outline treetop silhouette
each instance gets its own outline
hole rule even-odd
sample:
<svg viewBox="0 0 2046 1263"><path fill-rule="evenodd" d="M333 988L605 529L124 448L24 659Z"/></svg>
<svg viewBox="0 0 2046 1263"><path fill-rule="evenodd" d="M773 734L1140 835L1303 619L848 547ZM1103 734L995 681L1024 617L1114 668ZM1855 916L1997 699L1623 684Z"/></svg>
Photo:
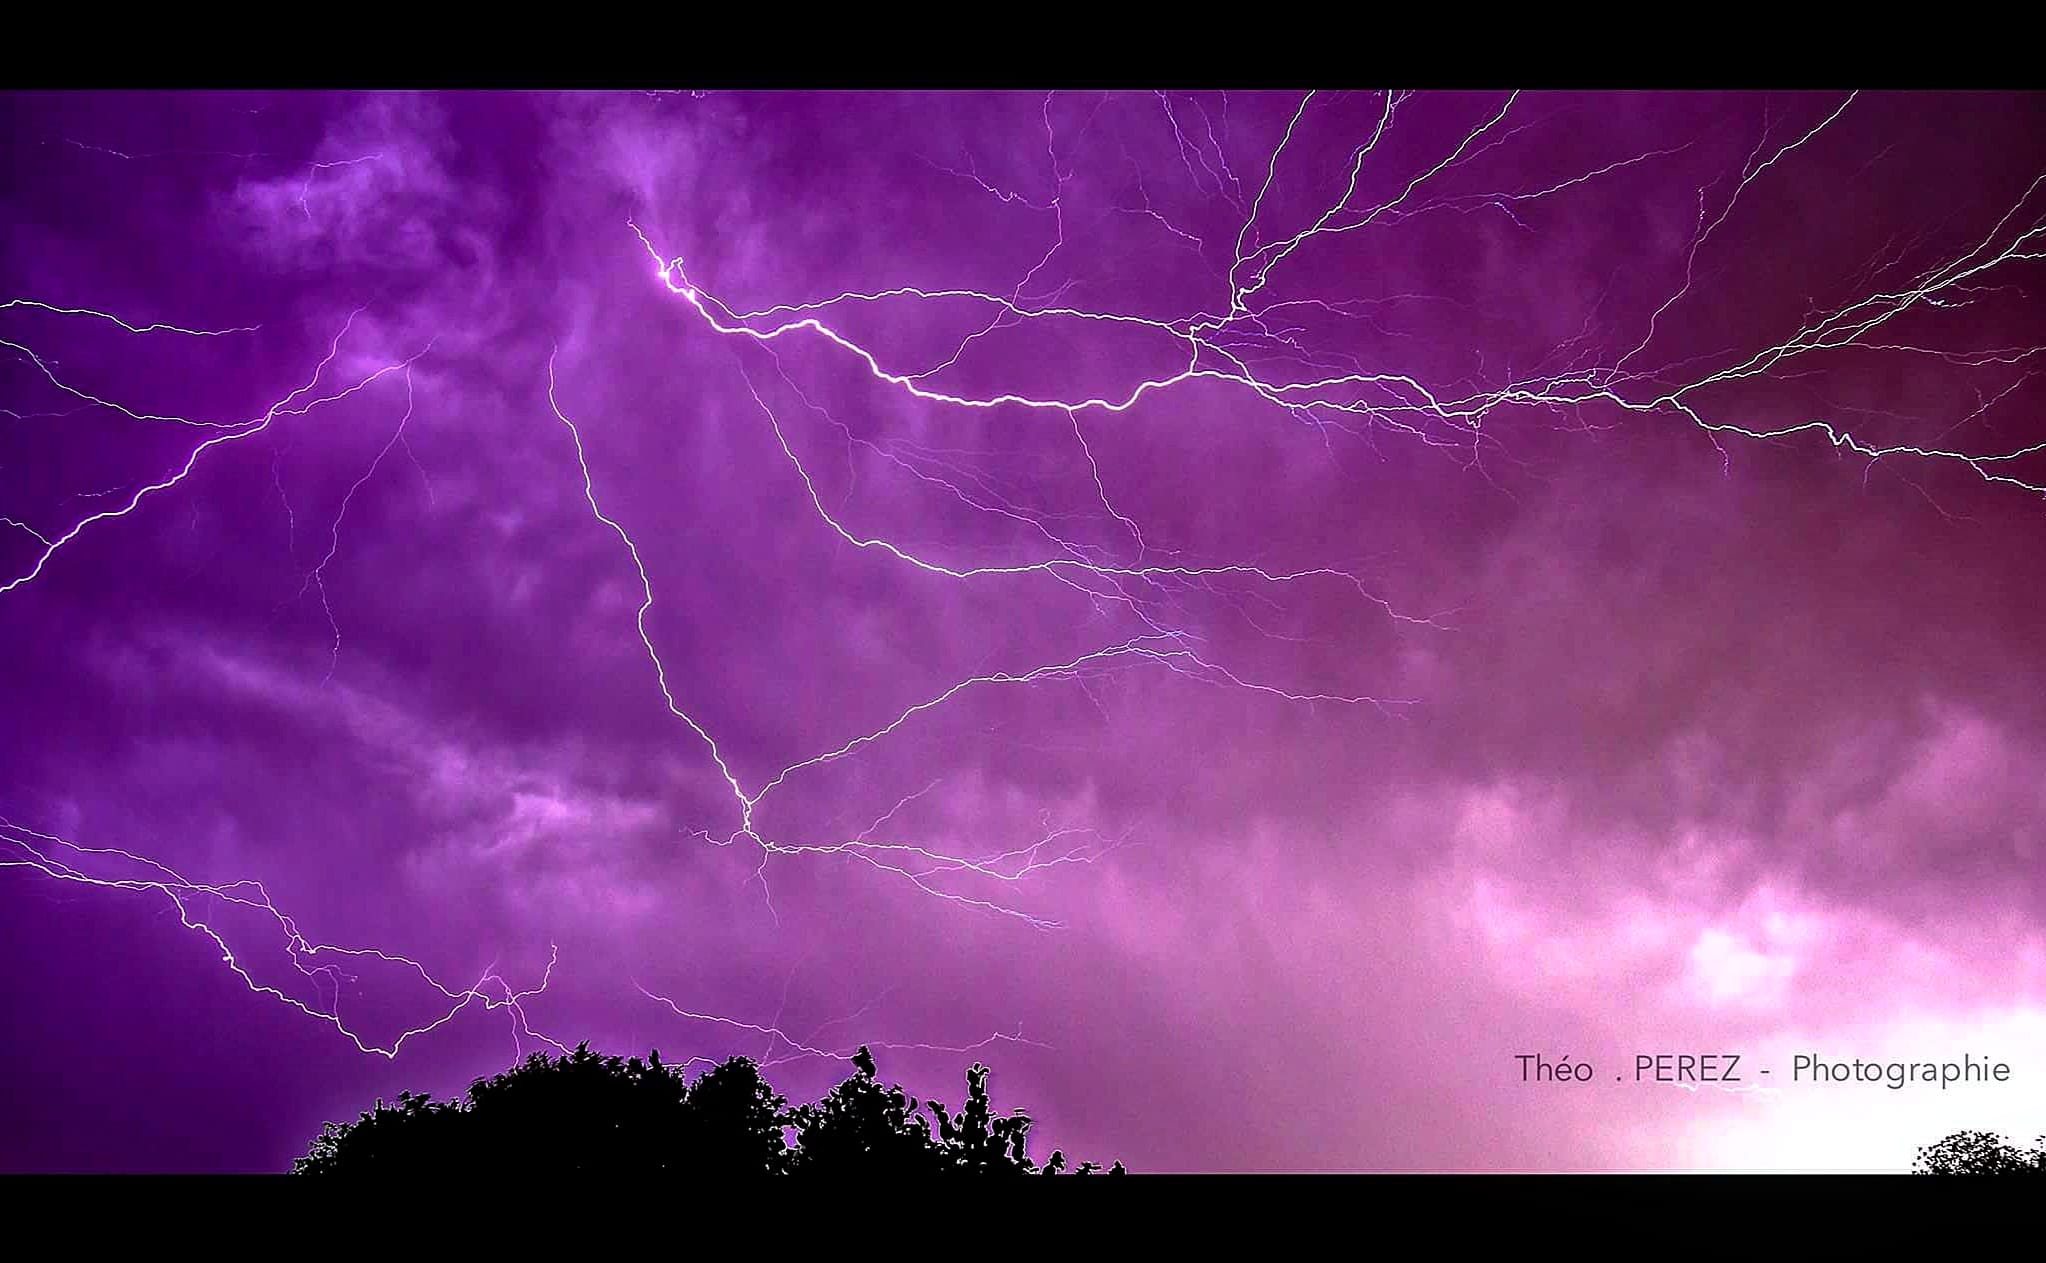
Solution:
<svg viewBox="0 0 2046 1263"><path fill-rule="evenodd" d="M461 1101L433 1101L429 1094L401 1093L394 1107L380 1100L353 1123L328 1123L293 1169L298 1174L394 1177L529 1172L539 1167L612 1175L658 1171L694 1174L1065 1174L1066 1155L1056 1150L1041 1167L1026 1152L1032 1121L1025 1111L995 1114L988 1092L989 1067L970 1067L966 1102L956 1115L939 1101L920 1102L897 1085L883 1088L872 1053L863 1045L851 1060L855 1072L815 1103L791 1107L749 1058L731 1057L688 1083L679 1069L662 1064L657 1049L646 1060L593 1053L585 1042L565 1056L536 1053L504 1073L475 1081ZM1100 1173L1100 1164L1085 1161L1073 1173ZM1107 1173L1125 1173L1119 1161Z"/></svg>
<svg viewBox="0 0 2046 1263"><path fill-rule="evenodd" d="M2040 1137L2031 1148L2026 1148L2007 1142L2001 1135L1980 1131L1958 1131L1931 1145L1918 1149L1912 1172L1919 1174L1942 1174L1993 1175L2016 1174L2046 1175L2046 1136Z"/></svg>

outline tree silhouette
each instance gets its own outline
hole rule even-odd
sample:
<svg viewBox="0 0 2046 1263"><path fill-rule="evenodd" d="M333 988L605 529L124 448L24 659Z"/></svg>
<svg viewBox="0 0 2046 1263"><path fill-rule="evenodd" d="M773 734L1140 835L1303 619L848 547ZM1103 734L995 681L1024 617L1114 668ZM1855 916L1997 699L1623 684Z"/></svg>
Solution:
<svg viewBox="0 0 2046 1263"><path fill-rule="evenodd" d="M795 1109L790 1120L800 1138L794 1170L820 1173L935 1174L949 1169L939 1143L931 1134L929 1122L920 1115L918 1102L899 1087L881 1088L871 1053L863 1046L853 1059L855 1074L835 1087L820 1102Z"/></svg>
<svg viewBox="0 0 2046 1263"><path fill-rule="evenodd" d="M2042 1137L2029 1149L2008 1142L1999 1134L1977 1131L1959 1131L1949 1135L1932 1145L1919 1149L1913 1167L1914 1174L2012 1175L2046 1175L2046 1135Z"/></svg>
<svg viewBox="0 0 2046 1263"><path fill-rule="evenodd" d="M692 1083L653 1052L646 1060L593 1054L586 1043L563 1057L534 1054L508 1071L472 1083L464 1100L435 1102L426 1094L401 1093L394 1107L379 1100L353 1124L328 1123L293 1169L298 1174L393 1177L509 1173L547 1169L606 1175L657 1171L696 1174L1061 1174L1068 1166L1057 1150L1041 1168L1027 1155L1028 1114L996 1115L987 1090L988 1068L976 1063L968 1072L968 1099L956 1116L938 1101L921 1104L898 1085L882 1088L872 1054L864 1045L851 1060L855 1072L814 1104L790 1107L748 1058L734 1057L707 1070ZM1088 1161L1074 1173L1091 1175L1102 1168ZM1108 1173L1125 1173L1120 1161Z"/></svg>

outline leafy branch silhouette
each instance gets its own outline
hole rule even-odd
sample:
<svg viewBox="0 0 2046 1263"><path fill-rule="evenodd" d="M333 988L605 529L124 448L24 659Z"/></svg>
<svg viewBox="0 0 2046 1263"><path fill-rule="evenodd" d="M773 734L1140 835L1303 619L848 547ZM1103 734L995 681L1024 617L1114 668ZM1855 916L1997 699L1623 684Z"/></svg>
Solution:
<svg viewBox="0 0 2046 1263"><path fill-rule="evenodd" d="M462 1100L434 1101L429 1094L401 1093L393 1106L380 1100L353 1123L327 1123L292 1169L298 1174L444 1177L450 1173L509 1173L547 1167L597 1175L655 1171L691 1174L1067 1174L1064 1152L1055 1151L1041 1167L1026 1152L1032 1120L1023 1110L997 1115L988 1092L989 1067L970 1067L966 1102L956 1115L939 1101L920 1102L897 1085L882 1087L874 1057L864 1045L851 1060L855 1072L815 1103L791 1107L747 1057L729 1058L688 1083L681 1070L663 1064L657 1049L646 1060L593 1053L586 1042L562 1057L536 1053L506 1072L473 1082ZM1100 1164L1083 1161L1071 1174L1101 1173ZM1106 1173L1126 1173L1118 1161Z"/></svg>

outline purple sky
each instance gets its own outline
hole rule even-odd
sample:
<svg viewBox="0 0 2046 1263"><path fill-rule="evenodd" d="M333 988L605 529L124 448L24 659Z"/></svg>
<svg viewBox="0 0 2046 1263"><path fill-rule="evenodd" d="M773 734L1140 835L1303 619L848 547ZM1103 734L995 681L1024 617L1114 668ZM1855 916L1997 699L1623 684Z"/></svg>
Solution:
<svg viewBox="0 0 2046 1263"><path fill-rule="evenodd" d="M1893 1169L1946 1130L2046 1131L2046 601L2046 428L2046 98L1984 94L1120 93L1116 94L6 95L0 382L0 1170L283 1170L323 1122L410 1087L446 1095L552 1040L686 1057L761 1056L790 1096L813 1097L869 1042L886 1078L952 1100L971 1060L993 1064L995 1100L1039 1118L1034 1146L1155 1170ZM1736 1052L1787 1077L1792 1056L2003 1059L2013 1081L1973 1092L1799 1087L1768 1094L1612 1082L1638 1052ZM1565 1088L1520 1083L1517 1053L1590 1059L1596 1081Z"/></svg>

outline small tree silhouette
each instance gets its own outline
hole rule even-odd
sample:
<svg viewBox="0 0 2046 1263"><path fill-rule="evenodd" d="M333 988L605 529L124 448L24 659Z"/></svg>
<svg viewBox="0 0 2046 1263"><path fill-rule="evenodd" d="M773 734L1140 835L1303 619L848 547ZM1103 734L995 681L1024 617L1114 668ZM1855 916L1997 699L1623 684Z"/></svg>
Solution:
<svg viewBox="0 0 2046 1263"><path fill-rule="evenodd" d="M1978 1131L1959 1131L1949 1135L1932 1145L1919 1149L1913 1167L1914 1174L2002 1175L2009 1174L2046 1175L2046 1136L2042 1136L2030 1149L2008 1143L2000 1134Z"/></svg>
<svg viewBox="0 0 2046 1263"><path fill-rule="evenodd" d="M864 1045L851 1060L855 1072L814 1104L789 1108L748 1058L732 1057L689 1082L654 1052L645 1060L595 1054L584 1044L560 1058L537 1052L509 1071L472 1083L463 1101L434 1102L425 1094L402 1093L394 1108L380 1100L352 1124L328 1123L294 1167L295 1173L426 1177L555 1169L607 1175L656 1171L698 1174L1061 1174L1068 1164L1059 1151L1040 1169L1027 1155L1028 1114L996 1115L987 1092L989 1069L976 1063L968 1072L968 1099L956 1117L937 1101L923 1106L898 1085L882 1088L873 1056ZM1092 1162L1080 1164L1078 1175L1102 1170ZM936 1133L921 1111L926 1107L937 1122ZM1120 1161L1108 1173L1125 1173Z"/></svg>

